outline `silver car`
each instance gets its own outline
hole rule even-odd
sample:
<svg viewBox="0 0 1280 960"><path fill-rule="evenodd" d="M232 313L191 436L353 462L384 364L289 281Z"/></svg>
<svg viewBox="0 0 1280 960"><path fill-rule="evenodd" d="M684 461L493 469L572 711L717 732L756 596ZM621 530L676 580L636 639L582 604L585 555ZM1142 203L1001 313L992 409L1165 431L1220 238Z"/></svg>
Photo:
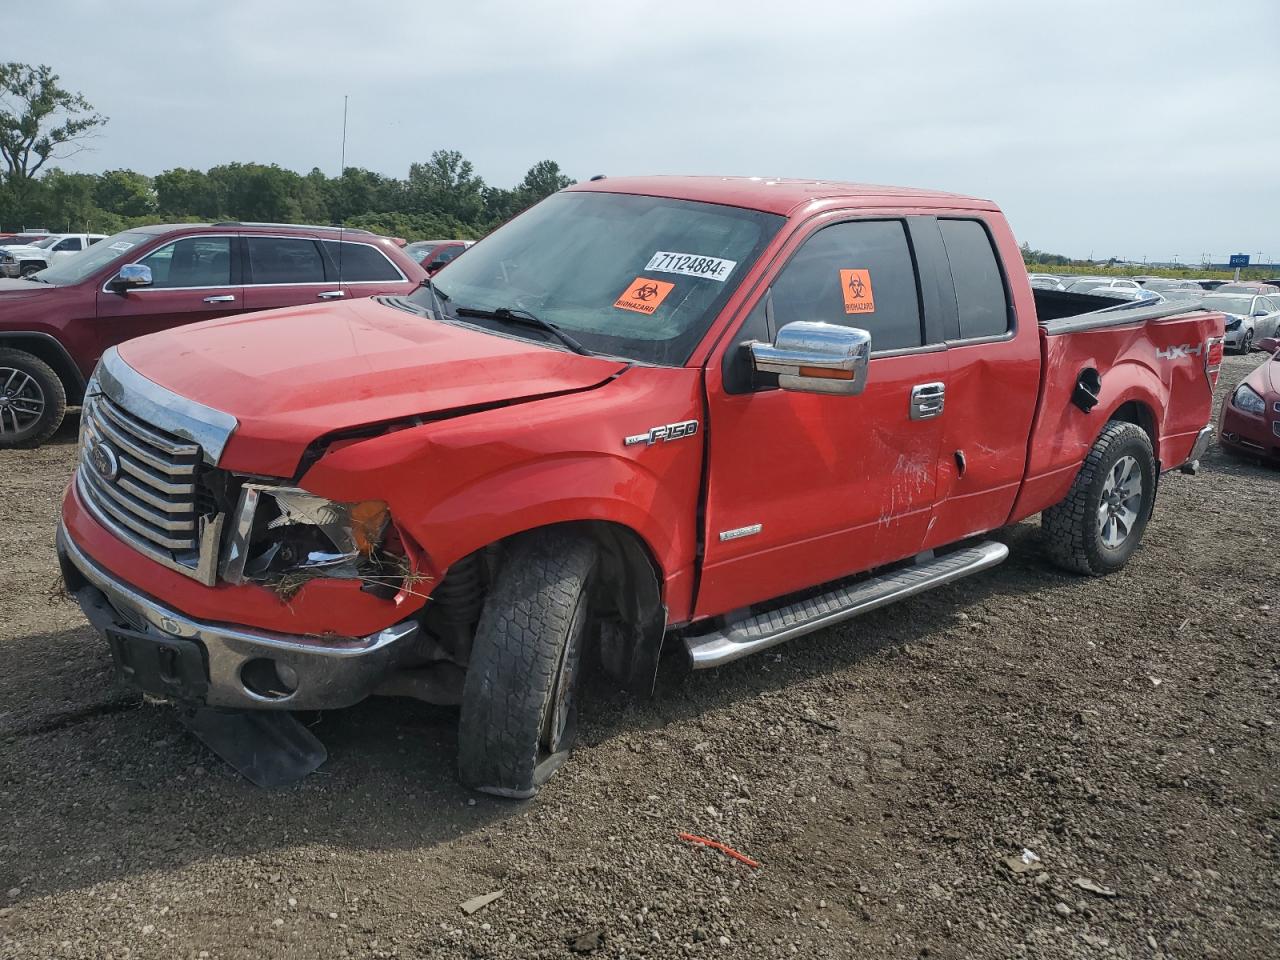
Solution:
<svg viewBox="0 0 1280 960"><path fill-rule="evenodd" d="M1274 295L1267 296L1231 293L1225 294L1214 293L1203 296L1201 303L1205 308L1220 311L1227 315L1225 347L1248 354L1256 340L1276 336L1280 328L1280 296Z"/></svg>

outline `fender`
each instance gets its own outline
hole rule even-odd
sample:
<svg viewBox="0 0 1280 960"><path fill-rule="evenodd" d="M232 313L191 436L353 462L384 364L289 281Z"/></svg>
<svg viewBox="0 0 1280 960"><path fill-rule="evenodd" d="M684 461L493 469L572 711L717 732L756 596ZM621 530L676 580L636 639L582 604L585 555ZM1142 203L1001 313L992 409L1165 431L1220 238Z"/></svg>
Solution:
<svg viewBox="0 0 1280 960"><path fill-rule="evenodd" d="M48 333L32 330L0 330L0 346L14 346L20 349L24 349L48 363L59 374L68 390L69 398L73 392L76 400L82 397L86 382L83 374L62 342ZM20 346L25 341L29 346Z"/></svg>

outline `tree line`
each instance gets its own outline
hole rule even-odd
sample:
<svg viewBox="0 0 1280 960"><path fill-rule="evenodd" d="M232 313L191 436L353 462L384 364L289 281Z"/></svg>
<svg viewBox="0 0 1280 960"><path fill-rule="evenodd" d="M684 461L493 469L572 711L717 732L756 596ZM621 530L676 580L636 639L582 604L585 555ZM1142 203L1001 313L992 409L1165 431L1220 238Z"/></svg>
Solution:
<svg viewBox="0 0 1280 960"><path fill-rule="evenodd" d="M68 172L55 163L87 148L88 140L108 122L81 94L63 89L51 67L2 62L0 76L0 228L13 229L40 227L53 231L110 233L145 223L230 220L348 225L412 240L443 237L476 238L550 194L573 183L552 159L534 163L520 183L510 188L487 185L458 150L435 150L425 162L412 163L404 179L350 166L334 177L315 167L305 175L273 164L231 163L205 169L177 168L152 176L124 168L98 174Z"/></svg>

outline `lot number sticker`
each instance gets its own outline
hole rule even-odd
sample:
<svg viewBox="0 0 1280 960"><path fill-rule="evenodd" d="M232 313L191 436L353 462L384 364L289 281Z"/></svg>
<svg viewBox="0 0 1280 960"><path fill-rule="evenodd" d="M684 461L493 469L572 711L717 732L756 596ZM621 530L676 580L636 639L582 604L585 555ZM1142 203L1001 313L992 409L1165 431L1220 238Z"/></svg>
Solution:
<svg viewBox="0 0 1280 960"><path fill-rule="evenodd" d="M638 276L615 301L613 307L649 315L654 314L659 306L675 287L673 283Z"/></svg>
<svg viewBox="0 0 1280 960"><path fill-rule="evenodd" d="M678 274L724 282L736 265L736 261L712 257L673 252L660 251L655 253L644 269L648 271L655 271Z"/></svg>
<svg viewBox="0 0 1280 960"><path fill-rule="evenodd" d="M875 308L869 269L843 269L839 270L846 314L873 313Z"/></svg>

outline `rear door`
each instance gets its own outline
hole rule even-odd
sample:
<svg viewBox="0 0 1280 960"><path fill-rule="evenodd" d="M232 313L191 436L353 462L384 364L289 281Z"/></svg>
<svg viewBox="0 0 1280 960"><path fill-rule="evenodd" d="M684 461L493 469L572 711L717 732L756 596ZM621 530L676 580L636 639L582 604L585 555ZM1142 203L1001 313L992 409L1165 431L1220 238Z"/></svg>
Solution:
<svg viewBox="0 0 1280 960"><path fill-rule="evenodd" d="M1021 255L1000 215L974 212L919 219L917 233L936 232L937 243L920 243L921 249L938 250L923 265L941 291L948 362L946 405L938 478L938 509L924 548L933 548L1000 527L1007 521L1021 485L1026 465L1027 445L1039 390L1040 367L1039 338L1030 290L1014 291L1001 264Z"/></svg>
<svg viewBox="0 0 1280 960"><path fill-rule="evenodd" d="M904 218L844 219L822 218L789 244L782 261L771 266L748 313L718 362L708 370L707 436L709 464L704 522L704 561L695 615L714 615L913 555L922 547L934 506L938 455L944 422L941 405L913 417L913 394L945 387L947 352L925 318L936 293L918 285L912 236ZM791 321L819 321L861 328L871 333L872 355L866 389L858 397L790 392L752 374L745 342L771 339L770 320L775 330Z"/></svg>
<svg viewBox="0 0 1280 960"><path fill-rule="evenodd" d="M151 268L152 285L117 291L111 288L109 281L97 291L97 308L101 347L105 348L131 338L180 325L242 312L244 306L237 252L237 238L233 235L198 234L167 241L136 261Z"/></svg>
<svg viewBox="0 0 1280 960"><path fill-rule="evenodd" d="M344 239L323 241L321 245L327 257L330 278L338 282L345 298L366 297L381 294L401 294L409 292L413 286L400 269L377 244Z"/></svg>
<svg viewBox="0 0 1280 960"><path fill-rule="evenodd" d="M246 234L244 238L245 254L245 294L247 309L256 310L326 302L343 297L342 289L327 273L325 259L318 240L313 238Z"/></svg>

